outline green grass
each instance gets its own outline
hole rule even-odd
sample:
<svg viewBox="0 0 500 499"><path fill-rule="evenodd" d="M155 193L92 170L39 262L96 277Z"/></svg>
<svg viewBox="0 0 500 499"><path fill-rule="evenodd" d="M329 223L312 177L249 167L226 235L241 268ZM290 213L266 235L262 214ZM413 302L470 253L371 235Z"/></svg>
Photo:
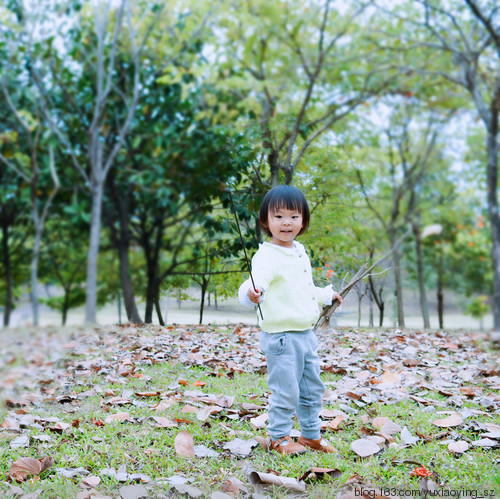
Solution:
<svg viewBox="0 0 500 499"><path fill-rule="evenodd" d="M19 458L53 456L55 465L33 481L16 484L25 493L42 490L39 498L74 498L81 489L81 476L70 479L57 476L54 469L83 467L92 475L101 476L101 482L96 488L100 494L118 498L120 486L129 485L101 475L101 470L126 464L128 472L148 475L152 481L146 485L151 497L171 497L174 490L160 479L178 475L193 479L191 484L205 491L207 498L214 491L222 489L227 479L233 475L249 486L246 470L250 467L261 472L272 470L283 476L299 478L309 467L338 468L342 473L341 477L310 480L304 497L334 497L349 478L358 473L360 483L373 483L388 487L418 487L418 478L408 476L415 465L402 463L405 459L417 462L437 473L447 489L500 488L499 449L471 448L461 456L452 455L439 440L418 443L411 447L388 447L374 456L360 459L350 448L351 443L362 436L359 430L362 426L370 427L373 417L384 415L402 427L407 426L412 434L434 435L444 431L431 423L439 416L407 398L396 404L369 404L343 423L338 431L328 431L324 434L338 450L340 454L326 455L311 452L295 457L283 457L256 447L248 458L236 458L222 448L224 443L238 437L246 439L256 435L265 436L265 430L252 430L246 416L236 420L228 418L230 411L224 410L203 422L197 420L196 415L182 412L184 405L193 405L191 399L183 394L188 390L198 390L208 394L235 396L234 410L238 410L244 401L263 406L254 416L266 411L267 391L265 375L254 372L241 359L238 364L247 372L233 372L221 361L205 365L186 365L174 358L154 363L141 360L135 362L135 373L142 374L142 378L117 376L112 368L106 373L106 365L116 366L118 359L141 352L138 337L150 338L153 343L164 333L179 339L179 332L145 327L138 331L100 332L101 337L112 340L103 354L95 343L87 354L69 350L54 364L55 368L70 367L95 358L104 369L87 375L67 379L77 381L64 387L59 378L48 386L56 390L52 401L42 399L24 408L29 414L43 418L55 417L68 424L78 420L78 424L59 434L44 428L23 429L21 433L31 436L29 448L12 449L8 443L19 434L7 431L0 432L0 496L9 497L9 486L5 483L11 464ZM188 430L193 436L195 445L202 444L219 452L218 458L182 458L175 453L174 440L180 430ZM213 345L223 354L236 354L255 342L256 334L240 336L241 341L236 341L230 330L210 332L221 339ZM449 428L450 436L470 441L479 438L470 426L472 420L500 424L499 411L471 418L459 427ZM15 353L17 360L13 363L0 365L0 375L7 378L14 369L24 369L31 356L23 351L24 343L9 344L9 353ZM141 398L133 394L142 391L159 391L164 397L176 396L180 401L159 414L151 408L160 401L161 397ZM130 400L145 403L144 407L132 405L109 407L104 393L109 388L119 397L123 391L131 391ZM364 351L359 367L378 362L378 342L387 341L386 337L368 340L374 348ZM178 428L156 428L151 416L191 419L191 424L182 423ZM136 422L114 422L98 428L90 419L103 420L114 412L128 412ZM56 401L65 392L76 395L99 386L102 393L63 404ZM458 410L448 403L449 398L431 389L427 396L444 404L439 410ZM195 331L184 340L186 352L198 344L201 333ZM34 382L31 389L18 388L13 395L40 393L40 385ZM443 364L458 369L464 360L452 354ZM338 382L343 375L326 372L322 375L325 382ZM355 339L340 337L335 346L355 346ZM267 491L270 497L285 497L287 490L276 488ZM0 422L15 411L3 405L0 409ZM479 410L484 409L475 400L465 401L463 407ZM474 347L480 351L489 349L489 342L477 342ZM124 380L125 384L106 381L108 374ZM41 442L35 439L36 435L50 435L51 442ZM148 350L153 354L171 347L163 345ZM483 393L499 394L484 384ZM80 331L69 331L78 342ZM368 413L370 420L364 424L360 418ZM363 331L353 331L361 342ZM33 381L37 381L37 368L33 367ZM203 387L193 386L196 381L206 382ZM234 430L232 436L220 423ZM185 380L190 386L180 385L178 380ZM327 407L333 409L346 399ZM83 344L91 344L87 336ZM489 352L493 360L497 352ZM383 351L387 343L380 343Z"/></svg>

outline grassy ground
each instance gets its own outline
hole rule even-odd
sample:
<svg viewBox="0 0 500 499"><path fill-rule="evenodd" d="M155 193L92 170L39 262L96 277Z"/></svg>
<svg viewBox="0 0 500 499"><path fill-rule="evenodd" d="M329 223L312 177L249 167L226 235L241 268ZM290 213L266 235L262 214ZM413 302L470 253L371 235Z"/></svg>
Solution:
<svg viewBox="0 0 500 499"><path fill-rule="evenodd" d="M498 354L481 334L465 332L444 333L411 331L337 329L319 333L326 409L341 411L348 417L335 428L325 428L324 435L339 451L331 456L311 452L295 457L282 457L255 445L248 456L236 455L223 446L237 438L246 440L265 435L265 429L252 428L250 420L267 411L268 393L265 378L265 362L258 349L258 331L252 327L197 327L179 326L174 328L113 326L93 330L48 328L4 332L0 340L0 384L2 403L0 410L0 497L78 498L97 497L175 497L183 492L218 498L264 494L270 497L317 497L356 496L355 487L367 489L375 484L389 489L418 489L426 481L410 473L421 465L431 472L442 496L480 497L484 488L496 497L500 488L499 430L489 427L497 446L490 448L473 446L487 430L485 424L499 425L500 389ZM406 444L400 430L382 439L379 453L361 458L350 448L353 441L371 436L377 431L375 417L386 417L420 439L413 445ZM305 493L281 487L261 487L250 484L249 470L275 473L282 477L300 478L311 466L340 470L332 476L306 478ZM46 456L54 458L53 466L20 482L11 479L11 464L24 457L40 459ZM187 457L179 455L175 440L182 430L191 433L195 445L203 445L217 453L215 457ZM439 426L432 422L450 416L441 410L462 414L459 424ZM470 448L461 454L448 450L449 443L466 441ZM125 421L106 420L115 413L128 413ZM205 418L202 409L215 406L219 411ZM18 448L14 443L22 436L28 437ZM337 414L325 414L325 425ZM122 473L110 477L109 468ZM158 428L158 421L168 424Z"/></svg>

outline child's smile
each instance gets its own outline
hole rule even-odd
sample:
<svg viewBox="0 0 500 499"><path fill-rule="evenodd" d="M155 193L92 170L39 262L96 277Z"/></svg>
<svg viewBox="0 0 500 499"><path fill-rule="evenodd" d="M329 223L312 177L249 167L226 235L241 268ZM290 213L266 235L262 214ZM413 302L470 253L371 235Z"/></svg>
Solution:
<svg viewBox="0 0 500 499"><path fill-rule="evenodd" d="M284 208L278 208L280 209L270 211L268 218L268 228L272 235L271 243L281 246L288 247L292 247L295 238L303 227L302 216L300 212L296 210L292 210Z"/></svg>

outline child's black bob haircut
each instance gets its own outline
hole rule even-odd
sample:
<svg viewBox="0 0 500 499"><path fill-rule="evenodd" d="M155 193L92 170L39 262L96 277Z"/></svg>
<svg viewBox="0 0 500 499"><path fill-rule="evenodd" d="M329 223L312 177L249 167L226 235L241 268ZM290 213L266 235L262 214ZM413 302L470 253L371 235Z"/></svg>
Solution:
<svg viewBox="0 0 500 499"><path fill-rule="evenodd" d="M270 211L278 210L281 208L298 211L302 216L302 220L303 226L298 235L303 234L308 228L310 220L310 210L306 199L302 192L296 187L288 185L280 185L272 188L265 196L262 202L259 212L259 218L260 224L267 235L272 237L272 233L268 230L268 217Z"/></svg>

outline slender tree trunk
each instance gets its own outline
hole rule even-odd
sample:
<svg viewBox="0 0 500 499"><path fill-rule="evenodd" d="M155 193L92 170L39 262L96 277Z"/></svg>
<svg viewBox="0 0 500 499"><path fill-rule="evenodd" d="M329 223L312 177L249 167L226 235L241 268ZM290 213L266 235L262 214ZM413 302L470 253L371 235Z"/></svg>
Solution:
<svg viewBox="0 0 500 499"><path fill-rule="evenodd" d="M34 212L35 228L35 235L31 266L31 297L32 303L33 325L38 327L39 323L39 309L38 288L37 284L38 268L39 257L42 233L43 227L40 227L40 222Z"/></svg>
<svg viewBox="0 0 500 499"><path fill-rule="evenodd" d="M492 308L493 314L493 326L496 330L500 330L500 221L497 190L498 190L498 152L499 147L498 143L499 123L499 119L498 110L494 109L492 104L491 115L491 121L488 130L487 143L488 159L487 174L488 206L491 226L492 248L492 254L494 281L494 291Z"/></svg>
<svg viewBox="0 0 500 499"><path fill-rule="evenodd" d="M358 296L358 328L360 327L361 319L361 308L362 296Z"/></svg>
<svg viewBox="0 0 500 499"><path fill-rule="evenodd" d="M430 329L430 324L428 303L426 293L424 278L424 276L422 246L420 226L416 221L413 226L414 230L416 249L416 253L417 273L419 288L421 312L422 313L424 328L426 329Z"/></svg>
<svg viewBox="0 0 500 499"><path fill-rule="evenodd" d="M118 291L116 294L117 302L119 324L122 324L122 316L121 314L122 310L121 295Z"/></svg>
<svg viewBox="0 0 500 499"><path fill-rule="evenodd" d="M116 240L119 257L119 269L123 298L127 317L130 322L137 324L142 322L137 307L135 299L135 295L131 277L130 274L129 245L128 240L124 239L122 235Z"/></svg>
<svg viewBox="0 0 500 499"><path fill-rule="evenodd" d="M64 298L62 314L62 326L66 325L67 318L67 314L69 309L69 300L71 291L71 287L67 289L64 289Z"/></svg>
<svg viewBox="0 0 500 499"><path fill-rule="evenodd" d="M161 311L160 301L159 297L159 293L158 293L154 301L155 308L159 322L159 323L161 326L165 326L165 324Z"/></svg>
<svg viewBox="0 0 500 499"><path fill-rule="evenodd" d="M156 266L155 264L151 270L148 265L146 299L145 323L149 324L152 323L153 308L154 306L156 295L156 286L155 282L156 278Z"/></svg>
<svg viewBox="0 0 500 499"><path fill-rule="evenodd" d="M214 294L214 298L215 310L218 311L218 305L217 292L215 289Z"/></svg>
<svg viewBox="0 0 500 499"><path fill-rule="evenodd" d="M92 188L92 208L91 217L90 238L87 259L87 281L86 296L85 323L95 324L97 317L97 267L99 248L101 221L103 190L103 183L96 179L95 184Z"/></svg>
<svg viewBox="0 0 500 499"><path fill-rule="evenodd" d="M206 292L209 282L203 275L202 279L201 288L201 298L200 307L199 324L202 324L203 318L204 307L205 297Z"/></svg>
<svg viewBox="0 0 500 499"><path fill-rule="evenodd" d="M374 301L373 292L372 294L371 289L368 289L369 307L369 327L374 327L374 309L373 305Z"/></svg>
<svg viewBox="0 0 500 499"><path fill-rule="evenodd" d="M438 267L437 284L437 307L439 326L440 329L444 329L444 298L443 287L444 289L443 282L443 256L442 251L440 248L439 263Z"/></svg>
<svg viewBox="0 0 500 499"><path fill-rule="evenodd" d="M397 306L398 326L401 328L405 328L404 309L401 269L400 267L401 263L399 249L395 249L393 253L394 270L395 284L395 293L397 302ZM394 231L390 231L390 238L392 247L395 247L396 243L396 235Z"/></svg>
<svg viewBox="0 0 500 499"><path fill-rule="evenodd" d="M10 258L9 241L8 243L9 233L8 226L3 224L2 231L3 242L2 246L3 256L3 261L5 269L6 279L6 294L3 323L5 327L9 326L10 321L10 317L14 306L13 301L13 284L12 271Z"/></svg>
<svg viewBox="0 0 500 499"><path fill-rule="evenodd" d="M113 243L117 249L119 258L119 270L123 299L128 321L137 324L142 322L137 308L134 289L130 271L130 262L129 258L131 235L129 226L130 222L129 214L131 198L135 184L130 185L125 192L119 192L115 182L115 172L113 169L109 175L107 181L108 190L115 209L118 214L119 230L116 230L113 223L112 217L108 217L110 232Z"/></svg>
<svg viewBox="0 0 500 499"><path fill-rule="evenodd" d="M383 324L384 314L384 309L385 305L383 299L383 288L381 285L379 292L377 293L373 279L371 275L369 277L369 289L371 298L374 300L379 310L379 325L381 328Z"/></svg>

